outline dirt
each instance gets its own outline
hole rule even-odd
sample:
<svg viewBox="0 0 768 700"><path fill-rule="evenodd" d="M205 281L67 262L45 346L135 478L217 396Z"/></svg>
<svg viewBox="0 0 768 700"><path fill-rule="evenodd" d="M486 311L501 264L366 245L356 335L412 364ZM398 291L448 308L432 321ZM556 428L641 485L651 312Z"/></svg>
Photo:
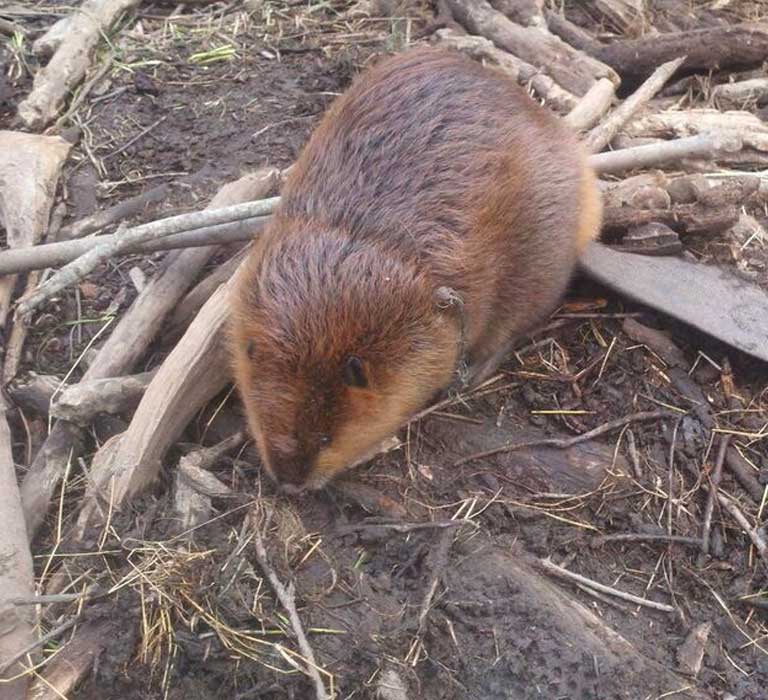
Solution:
<svg viewBox="0 0 768 700"><path fill-rule="evenodd" d="M88 579L111 592L86 606L86 621L101 624L106 644L73 698L297 698L316 696L299 663L295 635L249 543L250 527L266 532L268 553L279 579L296 585L297 607L327 685L331 675L338 698L455 699L728 698L762 700L768 683L767 575L745 535L726 515L716 514L711 556L702 556L698 547L661 541L600 542L597 536L621 533L699 537L708 481L718 443L692 413L678 423L673 409L690 401L669 383L664 362L621 330L628 315L671 334L719 422L738 437L761 485L768 484L768 458L765 450L768 397L765 366L670 320L623 302L584 280L576 280L552 324L506 363L499 382L413 425L401 445L322 493L290 499L278 496L261 474L253 448L220 461L212 471L235 495L214 500L214 518L189 536L179 534L172 502L173 465L190 444L213 444L242 426L239 406L227 391L210 403L169 458L160 484L125 513L116 513L100 547L56 552L75 591ZM139 218L146 219L200 209L220 185L254 168L290 165L326 107L365 63L428 26L432 9L413 4L377 3L373 20L349 15L349 3L271 2L252 14L186 4L176 20L168 20L173 4L147 5L137 25L112 38L113 67L69 125L81 130L79 143L64 175L67 223L165 182L172 185L168 199ZM162 265L163 254L127 257L99 269L76 289L63 292L36 315L21 371L64 376L137 294L128 272L137 266L149 277ZM673 417L636 422L566 449L538 445L467 460L501 445L577 435L629 414L671 408ZM545 558L601 583L676 609L665 613L603 594L592 595L542 569ZM678 653L687 637L700 623L712 623L698 677L680 671ZM0 126L11 126L14 106L30 87L24 71L0 82ZM44 428L44 417L11 414L18 464ZM54 518L34 549L47 586L58 525ZM73 522L85 482L78 472L61 498L64 524ZM90 451L127 425L127 416L101 419L94 427ZM157 366L170 348L160 339L137 371ZM390 529L392 516L407 523L458 521L456 526ZM728 470L721 488L757 510ZM60 603L46 612L49 627L73 611ZM205 63L199 54L223 47L225 58ZM0 58L9 68L18 59L6 46Z"/></svg>

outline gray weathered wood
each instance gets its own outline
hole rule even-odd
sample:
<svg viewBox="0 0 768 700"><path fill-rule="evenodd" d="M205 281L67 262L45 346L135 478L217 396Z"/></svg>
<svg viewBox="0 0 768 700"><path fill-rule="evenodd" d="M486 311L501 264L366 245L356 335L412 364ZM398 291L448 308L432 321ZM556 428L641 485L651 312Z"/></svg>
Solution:
<svg viewBox="0 0 768 700"><path fill-rule="evenodd" d="M768 295L758 287L714 266L692 263L681 259L641 256L614 251L602 245L593 243L586 250L581 262L582 268L589 276L624 295L695 327L744 352L768 362Z"/></svg>

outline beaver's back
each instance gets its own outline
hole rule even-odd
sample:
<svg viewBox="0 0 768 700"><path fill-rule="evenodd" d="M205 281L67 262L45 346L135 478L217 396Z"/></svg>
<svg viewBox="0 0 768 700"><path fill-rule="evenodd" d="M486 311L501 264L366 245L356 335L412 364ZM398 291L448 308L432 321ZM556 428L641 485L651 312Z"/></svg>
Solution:
<svg viewBox="0 0 768 700"><path fill-rule="evenodd" d="M467 340L473 362L479 363L510 334L519 335L536 323L557 303L573 271L579 247L595 235L600 216L599 194L576 135L551 113L536 103L513 80L456 53L418 48L388 59L361 75L327 113L301 155L284 189L283 201L276 218L276 230L291 228L291 218L344 232L358 244L370 242L383 253L414 261L433 276L435 283L453 288L464 297L469 321Z"/></svg>

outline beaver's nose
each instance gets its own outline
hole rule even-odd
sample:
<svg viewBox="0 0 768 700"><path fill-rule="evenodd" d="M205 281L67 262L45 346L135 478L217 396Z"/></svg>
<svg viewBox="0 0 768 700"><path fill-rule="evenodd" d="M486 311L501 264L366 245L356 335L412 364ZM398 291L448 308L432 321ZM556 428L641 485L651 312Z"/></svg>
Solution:
<svg viewBox="0 0 768 700"><path fill-rule="evenodd" d="M307 460L293 456L279 455L273 454L270 461L271 471L280 491L287 494L297 494L304 490L304 486L308 473Z"/></svg>
<svg viewBox="0 0 768 700"><path fill-rule="evenodd" d="M304 485L299 484L295 484L288 482L278 482L278 490L282 493L288 495L297 495L302 493L305 489Z"/></svg>

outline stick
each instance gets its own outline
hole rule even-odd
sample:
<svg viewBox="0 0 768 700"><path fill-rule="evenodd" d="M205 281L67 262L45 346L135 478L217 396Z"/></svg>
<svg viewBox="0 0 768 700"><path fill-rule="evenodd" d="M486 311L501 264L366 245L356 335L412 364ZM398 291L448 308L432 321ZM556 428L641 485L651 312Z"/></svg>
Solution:
<svg viewBox="0 0 768 700"><path fill-rule="evenodd" d="M718 489L721 479L723 466L731 436L727 435L721 439L713 471L710 480L710 487L705 512L702 530L701 547L702 553L709 554L712 516L713 514L715 501L719 495Z"/></svg>
<svg viewBox="0 0 768 700"><path fill-rule="evenodd" d="M239 216L257 217L270 212L274 205L274 199L267 199L257 202L250 202L231 208L234 212L227 211L223 212L212 210L177 216L128 229L109 238L68 264L30 295L18 302L16 313L17 317L24 317L46 300L59 291L87 275L100 264L112 257L124 253L129 247L178 232L181 226L194 228L222 223L222 217Z"/></svg>
<svg viewBox="0 0 768 700"><path fill-rule="evenodd" d="M120 254L148 253L187 248L204 247L249 241L269 221L266 215L241 219L181 232L126 247ZM113 234L93 238L77 239L0 252L0 275L12 273L3 271L23 272L57 266L71 262L101 244L102 241L111 242L119 234Z"/></svg>
<svg viewBox="0 0 768 700"><path fill-rule="evenodd" d="M734 152L742 150L743 142L736 134L728 133L710 132L649 145L637 146L621 150L593 155L590 159L590 165L600 174L614 174L678 161L685 158L701 158L712 159L722 152Z"/></svg>
<svg viewBox="0 0 768 700"><path fill-rule="evenodd" d="M489 61L517 82L523 84L530 84L536 94L559 111L567 111L577 106L577 98L535 67L511 54L495 47L492 41L484 37L471 35L461 35L450 29L440 29L435 33L438 45L463 53L477 60Z"/></svg>
<svg viewBox="0 0 768 700"><path fill-rule="evenodd" d="M675 607L636 596L605 585L554 564L549 558L546 559L540 559L539 563L547 570L569 580L575 581L595 590L599 591L642 606L665 612L675 612Z"/></svg>
<svg viewBox="0 0 768 700"><path fill-rule="evenodd" d="M68 21L65 35L47 65L36 74L31 92L25 100L19 104L18 113L26 128L39 131L55 118L67 98L84 76L90 64L92 55L102 36L119 17L139 4L140 0L86 0Z"/></svg>
<svg viewBox="0 0 768 700"><path fill-rule="evenodd" d="M645 105L656 95L685 60L685 56L675 59L658 67L648 79L628 98L617 108L612 112L606 120L590 132L585 141L590 151L598 152L604 149L627 122Z"/></svg>
<svg viewBox="0 0 768 700"><path fill-rule="evenodd" d="M577 131L581 131L591 128L608 112L615 96L615 87L613 82L606 78L600 78L573 108L564 119L567 124Z"/></svg>
<svg viewBox="0 0 768 700"><path fill-rule="evenodd" d="M60 700L72 697L71 693L81 680L92 670L97 659L107 644L118 633L116 621L107 616L105 619L89 621L78 627L77 633L55 657L48 662L40 677L31 687L29 697L35 700Z"/></svg>
<svg viewBox="0 0 768 700"><path fill-rule="evenodd" d="M672 32L630 40L615 41L606 45L594 44L590 54L604 63L610 65L622 76L641 76L649 74L660 64L686 54L685 68L703 71L714 69L722 70L736 65L760 64L768 55L768 27L763 23L753 23L733 24L690 31Z"/></svg>
<svg viewBox="0 0 768 700"><path fill-rule="evenodd" d="M758 105L768 102L768 78L755 78L738 82L721 84L713 88L711 95L714 102L719 108L744 109L746 105L753 104Z"/></svg>
<svg viewBox="0 0 768 700"><path fill-rule="evenodd" d="M82 381L66 388L54 399L50 408L50 415L56 418L69 421L84 426L89 425L95 416L101 413L118 414L133 408L137 405L156 371L120 377Z"/></svg>
<svg viewBox="0 0 768 700"><path fill-rule="evenodd" d="M581 96L587 93L597 79L606 77L618 85L619 79L615 72L602 63L573 48L554 35L535 27L522 27L511 21L501 13L493 9L486 0L446 0L455 18L472 33L481 35L489 39L497 46L533 65L542 68L562 87L574 95Z"/></svg>
<svg viewBox="0 0 768 700"><path fill-rule="evenodd" d="M13 607L10 601L15 598L31 596L34 592L34 573L32 556L30 552L12 452L12 439L6 416L8 406L4 396L0 393L0 513L2 517L0 532L0 629L0 689L10 697L25 698L29 677L23 674L24 666L17 663L19 649L31 649L35 641L35 616L33 610Z"/></svg>
<svg viewBox="0 0 768 700"><path fill-rule="evenodd" d="M227 282L235 272L247 254L249 247L245 246L229 259L220 265L191 290L178 305L169 322L165 338L174 338L181 334L191 322L207 300L220 285Z"/></svg>
<svg viewBox="0 0 768 700"><path fill-rule="evenodd" d="M660 534L628 533L627 532L594 537L591 544L598 546L610 542L655 542L679 544L684 544L698 547L701 546L701 539L692 537L676 535Z"/></svg>
<svg viewBox="0 0 768 700"><path fill-rule="evenodd" d="M467 456L454 462L454 466L459 466L463 464L497 454L535 447L553 447L563 449L567 449L582 442L590 440L634 422L642 422L672 417L671 411L647 411L631 414L608 422L582 434L567 438L548 438L513 444L509 444Z"/></svg>
<svg viewBox="0 0 768 700"><path fill-rule="evenodd" d="M223 330L227 315L229 287L225 285L219 288L199 313L186 333L163 363L144 394L127 430L114 445L107 443L97 453L91 467L92 486L85 497L77 525L78 537L82 538L88 527L102 520L101 502L106 499L111 510L116 510L155 480L159 472L162 458L179 437L199 408L224 388L229 378L228 359Z"/></svg>
<svg viewBox="0 0 768 700"><path fill-rule="evenodd" d="M760 557L768 564L768 542L758 528L752 526L735 503L723 494L718 491L717 498L722 507L728 511L748 536L757 550Z"/></svg>
<svg viewBox="0 0 768 700"><path fill-rule="evenodd" d="M284 586L271 566L261 534L257 525L254 523L253 531L254 537L253 541L256 554L260 566L267 577L278 599L287 612L296 637L299 648L307 663L304 670L314 683L317 700L328 700L328 695L320 675L314 652L305 635L302 623L295 606L295 591L293 585Z"/></svg>
<svg viewBox="0 0 768 700"><path fill-rule="evenodd" d="M740 453L735 447L731 446L727 451L726 458L726 465L742 486L758 504L761 503L764 497L765 487L760 484L755 475L754 470L749 463Z"/></svg>
<svg viewBox="0 0 768 700"><path fill-rule="evenodd" d="M629 137L654 137L667 138L671 135L680 137L711 131L715 131L741 140L743 147L755 149L765 155L768 151L768 125L756 115L744 110L732 110L724 112L712 109L691 109L683 111L674 111L670 110L644 116L634 120L626 125L623 131Z"/></svg>
<svg viewBox="0 0 768 700"><path fill-rule="evenodd" d="M62 240L69 240L86 236L110 225L145 212L148 205L159 203L167 197L170 191L170 185L164 184L122 201L107 209L95 213L74 223L70 226L63 228L58 236Z"/></svg>

